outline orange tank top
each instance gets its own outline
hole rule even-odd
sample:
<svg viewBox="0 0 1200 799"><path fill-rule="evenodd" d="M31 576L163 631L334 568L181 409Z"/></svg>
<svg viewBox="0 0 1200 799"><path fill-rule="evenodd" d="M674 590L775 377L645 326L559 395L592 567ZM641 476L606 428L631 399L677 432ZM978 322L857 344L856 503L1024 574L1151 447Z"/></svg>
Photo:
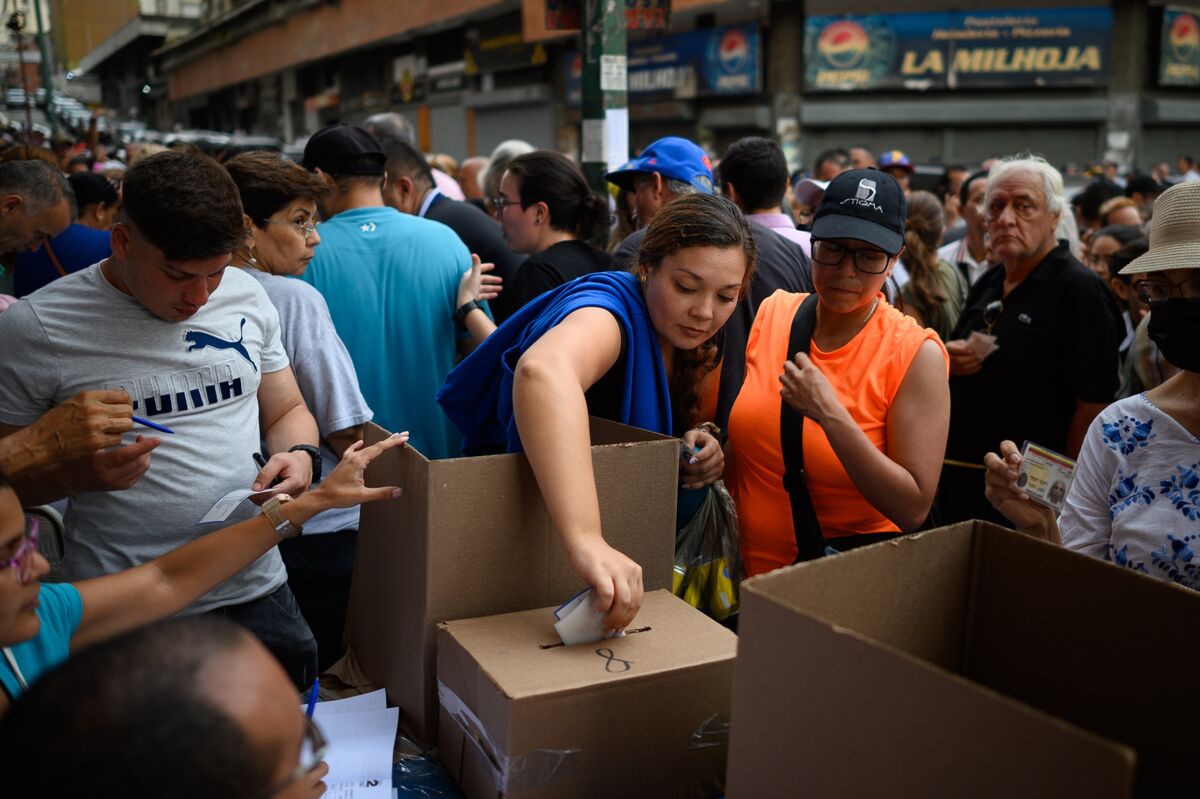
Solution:
<svg viewBox="0 0 1200 799"><path fill-rule="evenodd" d="M724 480L738 508L742 557L749 576L791 564L797 556L789 497L782 484L784 465L780 444L780 377L787 355L794 314L807 295L778 291L761 304L747 341L745 381L731 411ZM834 352L822 352L813 341L809 355L832 385L840 401L877 448L887 453L887 416L911 363L926 339L936 341L949 365L948 355L936 335L888 304L881 293L876 312L856 336ZM868 503L850 479L820 426L810 419L804 419L804 459L810 494L826 540L863 533L900 532L898 527Z"/></svg>

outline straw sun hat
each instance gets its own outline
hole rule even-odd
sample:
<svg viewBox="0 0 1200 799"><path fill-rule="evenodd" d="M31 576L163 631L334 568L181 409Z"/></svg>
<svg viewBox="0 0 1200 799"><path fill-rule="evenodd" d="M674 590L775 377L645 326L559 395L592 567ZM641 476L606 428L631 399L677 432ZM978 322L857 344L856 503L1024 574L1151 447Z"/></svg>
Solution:
<svg viewBox="0 0 1200 799"><path fill-rule="evenodd" d="M1188 182L1173 186L1159 196L1154 204L1149 236L1149 250L1121 270L1120 274L1125 275L1180 268L1200 269L1200 182Z"/></svg>

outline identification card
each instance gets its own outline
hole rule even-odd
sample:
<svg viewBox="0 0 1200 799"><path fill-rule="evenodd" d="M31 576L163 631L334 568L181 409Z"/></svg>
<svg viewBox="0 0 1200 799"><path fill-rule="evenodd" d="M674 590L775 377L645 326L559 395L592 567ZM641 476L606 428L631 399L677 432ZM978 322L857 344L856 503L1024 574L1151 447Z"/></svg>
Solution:
<svg viewBox="0 0 1200 799"><path fill-rule="evenodd" d="M1027 441L1022 448L1022 462L1018 471L1017 486L1027 494L1032 501L1052 509L1056 512L1061 512L1075 469L1075 461L1063 455Z"/></svg>

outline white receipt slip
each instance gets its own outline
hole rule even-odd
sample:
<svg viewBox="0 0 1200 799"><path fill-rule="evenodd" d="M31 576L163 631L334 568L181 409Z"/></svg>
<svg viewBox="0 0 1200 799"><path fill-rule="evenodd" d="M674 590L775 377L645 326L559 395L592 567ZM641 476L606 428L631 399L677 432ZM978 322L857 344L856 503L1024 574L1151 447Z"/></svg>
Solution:
<svg viewBox="0 0 1200 799"><path fill-rule="evenodd" d="M238 489L231 491L219 499L200 521L201 524L223 521L244 501L251 498L265 497L278 492L279 488L269 488L258 491L251 489Z"/></svg>

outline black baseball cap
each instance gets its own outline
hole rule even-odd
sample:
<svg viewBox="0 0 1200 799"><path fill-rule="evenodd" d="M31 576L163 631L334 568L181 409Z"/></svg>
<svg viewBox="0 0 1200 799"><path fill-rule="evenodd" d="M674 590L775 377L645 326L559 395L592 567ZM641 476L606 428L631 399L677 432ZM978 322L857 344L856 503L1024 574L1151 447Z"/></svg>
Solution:
<svg viewBox="0 0 1200 799"><path fill-rule="evenodd" d="M335 124L323 128L312 135L304 147L303 167L310 171L318 168L329 174L371 176L384 174L386 155L378 139L363 128L345 124Z"/></svg>
<svg viewBox="0 0 1200 799"><path fill-rule="evenodd" d="M856 239L872 244L892 255L898 254L903 247L906 215L906 199L896 180L889 174L874 168L845 171L831 180L814 214L810 230L813 239Z"/></svg>
<svg viewBox="0 0 1200 799"><path fill-rule="evenodd" d="M1149 175L1139 174L1135 174L1127 179L1125 190L1125 196L1130 197L1135 193L1140 193L1144 195L1158 195L1165 191L1168 187L1160 183Z"/></svg>

